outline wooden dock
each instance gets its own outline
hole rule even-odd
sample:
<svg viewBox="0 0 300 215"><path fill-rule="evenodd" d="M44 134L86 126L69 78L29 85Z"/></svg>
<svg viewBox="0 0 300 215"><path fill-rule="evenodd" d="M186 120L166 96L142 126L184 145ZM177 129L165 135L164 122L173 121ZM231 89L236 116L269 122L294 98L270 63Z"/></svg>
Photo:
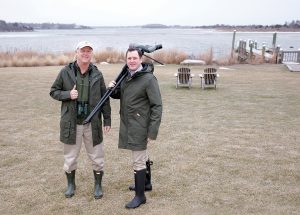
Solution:
<svg viewBox="0 0 300 215"><path fill-rule="evenodd" d="M248 42L244 40L240 40L237 48L238 58L239 62L248 60L247 59L251 60L256 56L260 56L265 60L263 61L267 62L271 61L274 57L274 52L272 49L272 54L271 54L266 51L270 51L264 46L263 45L262 49L258 49L256 44L254 47L254 45L250 40L250 43L246 43Z"/></svg>
<svg viewBox="0 0 300 215"><path fill-rule="evenodd" d="M250 62L257 56L261 56L264 62L281 63L286 65L290 72L300 72L300 49L296 50L287 50L285 51L280 48L280 46L276 46L276 37L277 33L275 32L273 35L272 47L271 48L265 47L267 46L263 43L262 47L259 49L256 41L251 40L245 41L247 40L240 40L238 43L237 49L236 50L237 54L237 58L239 62ZM236 30L235 32L234 30L232 46L232 50L234 50L234 46Z"/></svg>
<svg viewBox="0 0 300 215"><path fill-rule="evenodd" d="M277 62L278 63L282 63L286 65L289 70L289 71L294 72L300 72L300 50L296 51L281 51L278 53Z"/></svg>
<svg viewBox="0 0 300 215"><path fill-rule="evenodd" d="M284 62L284 63L287 67L289 70L289 71L294 72L300 72L300 63L288 62Z"/></svg>
<svg viewBox="0 0 300 215"><path fill-rule="evenodd" d="M273 58L273 55L269 53L265 52L262 51L264 50L254 49L250 50L250 48L248 48L245 50L249 53L251 53L252 50L252 54L260 56L264 56L267 60L269 60Z"/></svg>

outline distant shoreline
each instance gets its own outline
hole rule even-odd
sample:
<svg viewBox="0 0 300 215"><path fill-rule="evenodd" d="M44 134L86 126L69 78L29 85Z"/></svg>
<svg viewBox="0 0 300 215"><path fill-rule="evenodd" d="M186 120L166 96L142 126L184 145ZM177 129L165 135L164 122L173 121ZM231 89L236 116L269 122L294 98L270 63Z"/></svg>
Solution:
<svg viewBox="0 0 300 215"><path fill-rule="evenodd" d="M228 32L233 32L235 30L238 32L300 32L300 28L290 29L292 28L281 28L271 29L273 28L268 29L264 29L248 28L217 28L214 30L219 31L226 32L230 31Z"/></svg>
<svg viewBox="0 0 300 215"><path fill-rule="evenodd" d="M63 30L70 29L68 30L78 29L91 29L91 27L87 26L73 24L69 24L49 23L21 23L17 22L13 23L8 23L2 20L0 20L0 32L32 32L36 30L50 30L59 29Z"/></svg>
<svg viewBox="0 0 300 215"><path fill-rule="evenodd" d="M239 32L300 32L300 21L296 20L289 23L272 25L226 25L222 24L210 25L192 26L186 25L175 25L153 24L138 25L128 26L86 26L74 24L48 23L24 23L20 22L8 23L3 20L0 20L0 32L25 32L39 30L73 30L82 29L105 28L134 28L157 29L195 29L212 30L226 32L231 32L235 30Z"/></svg>
<svg viewBox="0 0 300 215"><path fill-rule="evenodd" d="M164 26L157 27L153 26L147 27L149 26L95 26L91 27L94 29L101 28L134 28L153 29L196 29L209 30L213 30L219 32L233 32L234 30L238 32L300 32L300 28L288 28L284 27L280 28L261 28L241 27L209 27L185 26L170 26L162 27Z"/></svg>
<svg viewBox="0 0 300 215"><path fill-rule="evenodd" d="M235 30L241 32L300 32L300 21L294 21L289 24L279 25L280 24L274 25L225 25L221 24L204 26L182 26L178 25L170 26L159 24L149 24L141 26L143 28L162 28L160 29L167 28L172 28L193 29L212 29L218 31L233 31Z"/></svg>

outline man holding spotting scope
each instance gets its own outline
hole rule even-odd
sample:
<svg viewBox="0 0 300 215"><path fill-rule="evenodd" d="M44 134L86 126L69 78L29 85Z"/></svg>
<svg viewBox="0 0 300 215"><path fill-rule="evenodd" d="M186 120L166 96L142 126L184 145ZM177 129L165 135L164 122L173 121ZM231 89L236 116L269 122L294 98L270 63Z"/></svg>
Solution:
<svg viewBox="0 0 300 215"><path fill-rule="evenodd" d="M121 149L132 150L132 156L134 176L134 187L130 188L135 190L135 196L130 202L126 204L125 208L134 208L138 207L142 204L146 203L145 188L146 184L151 191L152 187L150 179L146 172L150 165L148 158L147 148L147 144L152 142L157 137L162 115L162 103L161 96L157 80L153 74L154 68L153 64L149 63L142 63L142 57L145 50L151 52L147 47L134 45L129 47L126 53L126 60L125 77L120 84L116 87L116 81L111 81L109 84L109 88L114 88L110 96L116 99L120 99L120 114L119 147ZM155 47L153 51L161 47Z"/></svg>

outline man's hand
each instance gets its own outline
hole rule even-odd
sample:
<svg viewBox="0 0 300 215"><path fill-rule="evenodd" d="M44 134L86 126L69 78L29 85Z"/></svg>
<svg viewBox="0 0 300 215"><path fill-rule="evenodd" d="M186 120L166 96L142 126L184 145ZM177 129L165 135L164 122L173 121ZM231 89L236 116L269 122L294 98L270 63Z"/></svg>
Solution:
<svg viewBox="0 0 300 215"><path fill-rule="evenodd" d="M108 85L109 88L113 88L116 84L116 82L115 81L111 81Z"/></svg>
<svg viewBox="0 0 300 215"><path fill-rule="evenodd" d="M104 126L103 129L105 134L107 134L110 130L111 126Z"/></svg>
<svg viewBox="0 0 300 215"><path fill-rule="evenodd" d="M76 86L75 84L73 88L70 92L70 96L72 100L74 100L78 98L78 91L76 90Z"/></svg>

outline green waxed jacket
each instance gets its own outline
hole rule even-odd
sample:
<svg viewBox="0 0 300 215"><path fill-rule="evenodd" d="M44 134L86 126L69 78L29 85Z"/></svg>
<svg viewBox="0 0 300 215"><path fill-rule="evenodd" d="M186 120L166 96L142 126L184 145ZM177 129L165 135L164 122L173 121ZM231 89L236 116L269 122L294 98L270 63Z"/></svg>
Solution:
<svg viewBox="0 0 300 215"><path fill-rule="evenodd" d="M138 151L147 149L147 138L154 140L157 138L159 128L162 116L162 100L157 80L153 73L154 69L153 64L143 64L143 70L136 72L131 78L129 72L127 76L111 95L111 98L120 99L120 120L119 143L119 148L132 150L134 151Z"/></svg>
<svg viewBox="0 0 300 215"><path fill-rule="evenodd" d="M76 144L76 123L77 115L76 100L71 100L70 93L76 83L75 68L75 62L73 62L63 68L59 73L50 90L50 96L55 99L62 102L61 105L60 135L60 141L66 144ZM106 92L106 88L103 76L96 66L90 63L89 70L89 80L90 84L89 95L89 101L90 109L92 110L100 99ZM102 120L102 114L104 126L111 126L111 110L109 98L105 103L102 109L93 117L91 121L93 142L94 146L101 143L103 141Z"/></svg>

